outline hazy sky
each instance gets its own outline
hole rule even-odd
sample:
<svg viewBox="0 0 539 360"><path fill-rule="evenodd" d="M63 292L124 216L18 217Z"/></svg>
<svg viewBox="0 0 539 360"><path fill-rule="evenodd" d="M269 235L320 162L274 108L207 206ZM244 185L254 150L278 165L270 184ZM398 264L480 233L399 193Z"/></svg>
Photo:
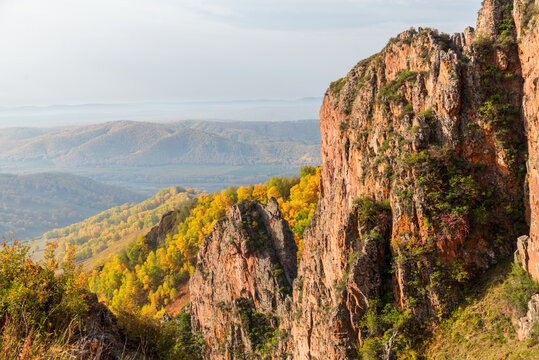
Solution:
<svg viewBox="0 0 539 360"><path fill-rule="evenodd" d="M250 99L289 99L322 95L330 82L344 75L358 61L380 50L389 38L412 26L434 27L451 34L474 24L482 0L175 0L0 0L0 106L169 101Z"/></svg>

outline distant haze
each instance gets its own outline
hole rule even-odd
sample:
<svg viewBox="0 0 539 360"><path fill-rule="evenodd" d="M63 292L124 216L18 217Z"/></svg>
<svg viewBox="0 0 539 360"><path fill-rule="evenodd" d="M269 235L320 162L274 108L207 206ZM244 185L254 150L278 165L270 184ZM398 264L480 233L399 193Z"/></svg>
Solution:
<svg viewBox="0 0 539 360"><path fill-rule="evenodd" d="M307 98L289 101L281 100L263 100L216 102L177 102L155 103L109 104L58 105L46 106L0 107L0 128L19 127L51 127L71 125L86 125L119 120L128 120L158 122L168 122L189 119L256 121L285 121L317 119L322 98Z"/></svg>
<svg viewBox="0 0 539 360"><path fill-rule="evenodd" d="M436 27L443 31L452 33L474 25L475 12L480 8L480 0L220 0L48 0L0 0L0 107L39 106L86 104L116 104L181 103L193 101L226 101L238 99L297 99L322 96L330 81L340 78L359 60L381 49L389 38L411 26ZM183 118L243 118L241 108L228 113L216 111L165 111L167 119L179 120ZM8 116L3 113L0 126L20 125L25 116L21 112ZM317 114L319 104L305 112L290 108L290 117L311 118ZM107 119L140 118L130 110ZM259 108L267 121L275 108ZM252 121L256 112L243 117ZM49 116L44 116L44 122L51 123ZM275 118L284 118L282 110ZM152 116L160 115L153 108Z"/></svg>

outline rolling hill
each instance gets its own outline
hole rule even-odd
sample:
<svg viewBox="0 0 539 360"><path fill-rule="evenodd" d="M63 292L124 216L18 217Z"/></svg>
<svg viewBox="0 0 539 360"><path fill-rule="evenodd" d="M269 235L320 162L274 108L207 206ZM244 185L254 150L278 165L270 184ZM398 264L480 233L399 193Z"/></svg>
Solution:
<svg viewBox="0 0 539 360"><path fill-rule="evenodd" d="M94 215L104 210L117 205L141 200L144 196L120 187L101 183L83 177L62 173L38 173L40 174L24 175L0 174L0 234L8 237L11 230L15 238L24 240L33 238L51 229L68 225Z"/></svg>
<svg viewBox="0 0 539 360"><path fill-rule="evenodd" d="M0 160L15 162L48 162L61 167L98 166L153 166L175 164L218 164L222 165L271 164L280 163L297 164L308 158L315 162L318 158L320 135L315 121L260 123L239 122L227 123L192 121L164 124L127 121L119 121L101 124L48 131L36 129L17 132L13 129L0 130L0 144L7 149L0 154ZM6 136L10 133L22 133L22 136Z"/></svg>
<svg viewBox="0 0 539 360"><path fill-rule="evenodd" d="M120 185L151 196L161 189L178 185L210 191L217 191L229 186L263 182L274 176L292 176L302 165L319 165L321 161L320 154L320 132L317 120L270 122L224 122L190 120L168 123L156 123L125 121L117 121L85 126L41 129L35 128L0 128L0 167L3 172L22 174L41 172L68 172L106 183Z"/></svg>

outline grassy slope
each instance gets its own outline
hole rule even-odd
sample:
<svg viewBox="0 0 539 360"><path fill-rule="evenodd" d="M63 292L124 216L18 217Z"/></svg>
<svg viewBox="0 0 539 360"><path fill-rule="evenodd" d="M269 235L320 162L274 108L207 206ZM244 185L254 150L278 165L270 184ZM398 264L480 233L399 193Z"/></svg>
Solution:
<svg viewBox="0 0 539 360"><path fill-rule="evenodd" d="M439 326L432 340L425 349L425 354L428 359L449 359L453 360L466 359L539 359L539 338L519 342L512 320L522 316L525 311L522 306L531 293L539 291L539 286L530 285L529 280L523 272L511 270L511 265L507 263L501 265L483 280L474 291L474 295L470 298L467 305L463 305L452 317Z"/></svg>

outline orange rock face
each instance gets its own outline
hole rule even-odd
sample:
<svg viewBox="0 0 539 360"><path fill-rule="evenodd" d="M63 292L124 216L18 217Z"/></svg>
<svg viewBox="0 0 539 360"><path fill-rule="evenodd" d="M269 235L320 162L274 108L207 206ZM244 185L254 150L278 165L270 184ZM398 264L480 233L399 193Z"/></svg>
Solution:
<svg viewBox="0 0 539 360"><path fill-rule="evenodd" d="M420 322L435 323L438 315L458 303L458 291L477 275L514 250L517 236L527 232L524 216L524 127L520 115L522 79L510 4L506 1L486 0L478 20L477 30L470 29L450 37L428 29L403 32L381 52L361 62L342 79L332 84L326 93L321 110L322 154L321 196L317 214L307 231L294 298L300 316L294 323L292 334L295 342L294 359L347 359L353 357L364 335L360 323L372 300L379 299L392 292L396 303L412 312ZM390 205L389 229L379 222L369 229L360 225L361 200L367 197Z"/></svg>
<svg viewBox="0 0 539 360"><path fill-rule="evenodd" d="M210 344L205 359L230 359L261 356L257 329L252 330L254 319L281 334L265 358L310 359L355 359L369 331L363 320L376 302L411 313L417 326L435 326L441 316L454 308L474 278L514 252L517 237L528 233L526 214L530 215L531 231L527 257L529 271L539 279L539 132L538 125L539 73L539 27L535 21L539 0L485 0L476 27L451 36L429 29L409 30L397 36L379 53L357 64L345 77L331 84L325 95L321 110L322 155L321 194L317 211L304 236L304 248L296 278L295 251L291 237L273 202L267 207L254 203L233 208L204 241L191 283L193 328ZM383 359L394 356L392 343L383 344ZM249 238L264 233L264 240L252 248ZM526 164L528 168L530 202L527 209ZM292 293L282 290L292 285Z"/></svg>
<svg viewBox="0 0 539 360"><path fill-rule="evenodd" d="M528 167L530 222L530 243L528 247L528 270L535 279L539 281L539 0L526 0L522 1L515 1L514 14L519 44L519 55L522 68L522 75L524 80L523 91L522 113L526 127L528 142L528 152L529 156Z"/></svg>
<svg viewBox="0 0 539 360"><path fill-rule="evenodd" d="M208 346L204 355L205 359L233 359L259 356L260 347L266 345L268 334L282 328L281 335L289 333L288 310L291 306L291 285L297 274L296 257L297 248L287 222L281 218L276 200L272 197L266 206L252 202L245 202L230 208L225 218L217 222L212 231L204 240L200 249L196 269L190 281L192 327L194 331L200 333ZM266 355L275 353L277 358L287 351L290 342L283 341Z"/></svg>

